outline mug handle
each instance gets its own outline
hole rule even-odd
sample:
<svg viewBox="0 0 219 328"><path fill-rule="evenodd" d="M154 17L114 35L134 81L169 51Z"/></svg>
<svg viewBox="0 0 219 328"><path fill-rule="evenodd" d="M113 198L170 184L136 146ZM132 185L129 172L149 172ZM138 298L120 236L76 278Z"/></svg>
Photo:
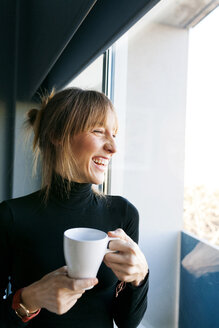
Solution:
<svg viewBox="0 0 219 328"><path fill-rule="evenodd" d="M110 253L111 252L116 253L117 251L110 250L108 247L109 246L109 242L112 240L122 240L120 238L116 237L108 237L107 249L106 248L105 254Z"/></svg>

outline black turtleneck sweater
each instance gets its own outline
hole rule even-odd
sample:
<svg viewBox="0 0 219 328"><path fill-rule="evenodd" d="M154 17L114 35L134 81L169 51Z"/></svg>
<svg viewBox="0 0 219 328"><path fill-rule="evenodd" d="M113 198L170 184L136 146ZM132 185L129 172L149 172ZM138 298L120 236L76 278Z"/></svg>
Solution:
<svg viewBox="0 0 219 328"><path fill-rule="evenodd" d="M74 184L68 197L61 194L59 186L53 187L47 204L43 205L41 193L37 192L16 199L5 201L0 204L0 261L1 265L0 276L0 327L21 327L54 328L113 328L113 319L118 327L131 328L137 327L143 316L147 306L148 278L140 287L135 287L128 283L116 299L115 292L118 281L112 270L103 263L97 275L99 282L93 289L86 291L73 307L66 313L62 315L57 315L46 310L42 309L39 315L27 323L23 323L17 316L11 307L13 295L17 290L30 284L40 279L46 274L57 269L65 264L63 252L63 234L66 229L77 227L87 227L99 229L107 232L121 227L136 243L138 239L138 213L135 207L127 200L118 196L109 196L103 197L95 194L92 190L90 184ZM10 278L12 293L6 300L2 298Z"/></svg>

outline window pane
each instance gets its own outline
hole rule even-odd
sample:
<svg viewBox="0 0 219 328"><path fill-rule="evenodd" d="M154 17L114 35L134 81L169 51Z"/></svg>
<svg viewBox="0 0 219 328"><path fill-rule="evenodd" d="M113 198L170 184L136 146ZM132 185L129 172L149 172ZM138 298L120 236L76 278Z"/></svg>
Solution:
<svg viewBox="0 0 219 328"><path fill-rule="evenodd" d="M91 64L74 79L65 87L77 87L85 89L94 89L92 90L102 91L102 82L103 62L103 55L101 55Z"/></svg>
<svg viewBox="0 0 219 328"><path fill-rule="evenodd" d="M219 96L218 92L219 78L219 67L218 63L219 53L218 33L219 27L219 7L207 17L190 32L189 60L188 73L188 100L187 104L186 137L185 172L184 219L184 229L203 239L207 240L214 244L219 245L219 176L218 172L219 162L219 153L217 150L219 146L219 131L218 127L219 117Z"/></svg>

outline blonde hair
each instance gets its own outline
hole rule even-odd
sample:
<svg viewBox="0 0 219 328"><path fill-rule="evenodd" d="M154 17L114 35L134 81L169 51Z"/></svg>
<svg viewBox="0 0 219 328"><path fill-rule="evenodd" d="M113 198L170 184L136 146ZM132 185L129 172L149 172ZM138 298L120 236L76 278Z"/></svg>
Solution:
<svg viewBox="0 0 219 328"><path fill-rule="evenodd" d="M115 134L117 131L118 125L115 111L112 102L102 93L91 90L84 90L77 88L71 88L55 93L53 89L52 94L42 97L42 102L40 110L32 109L27 113L27 117L26 126L33 126L34 133L33 148L35 157L34 160L34 171L36 170L37 162L40 154L42 161L42 188L45 189L45 199L47 200L51 187L52 179L58 162L60 166L63 180L68 181L67 187L70 191L70 184L78 174L74 156L71 145L72 137L84 131L87 131L98 125L105 125L108 111L110 110L114 113L115 121Z"/></svg>

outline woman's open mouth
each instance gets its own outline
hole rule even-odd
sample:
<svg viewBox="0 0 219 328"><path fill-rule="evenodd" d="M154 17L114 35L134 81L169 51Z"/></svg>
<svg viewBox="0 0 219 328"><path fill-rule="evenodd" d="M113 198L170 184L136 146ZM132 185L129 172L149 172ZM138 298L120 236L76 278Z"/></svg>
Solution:
<svg viewBox="0 0 219 328"><path fill-rule="evenodd" d="M108 164L109 160L105 158L101 157L93 157L92 160L94 163L98 168L103 170L103 169L105 170Z"/></svg>

